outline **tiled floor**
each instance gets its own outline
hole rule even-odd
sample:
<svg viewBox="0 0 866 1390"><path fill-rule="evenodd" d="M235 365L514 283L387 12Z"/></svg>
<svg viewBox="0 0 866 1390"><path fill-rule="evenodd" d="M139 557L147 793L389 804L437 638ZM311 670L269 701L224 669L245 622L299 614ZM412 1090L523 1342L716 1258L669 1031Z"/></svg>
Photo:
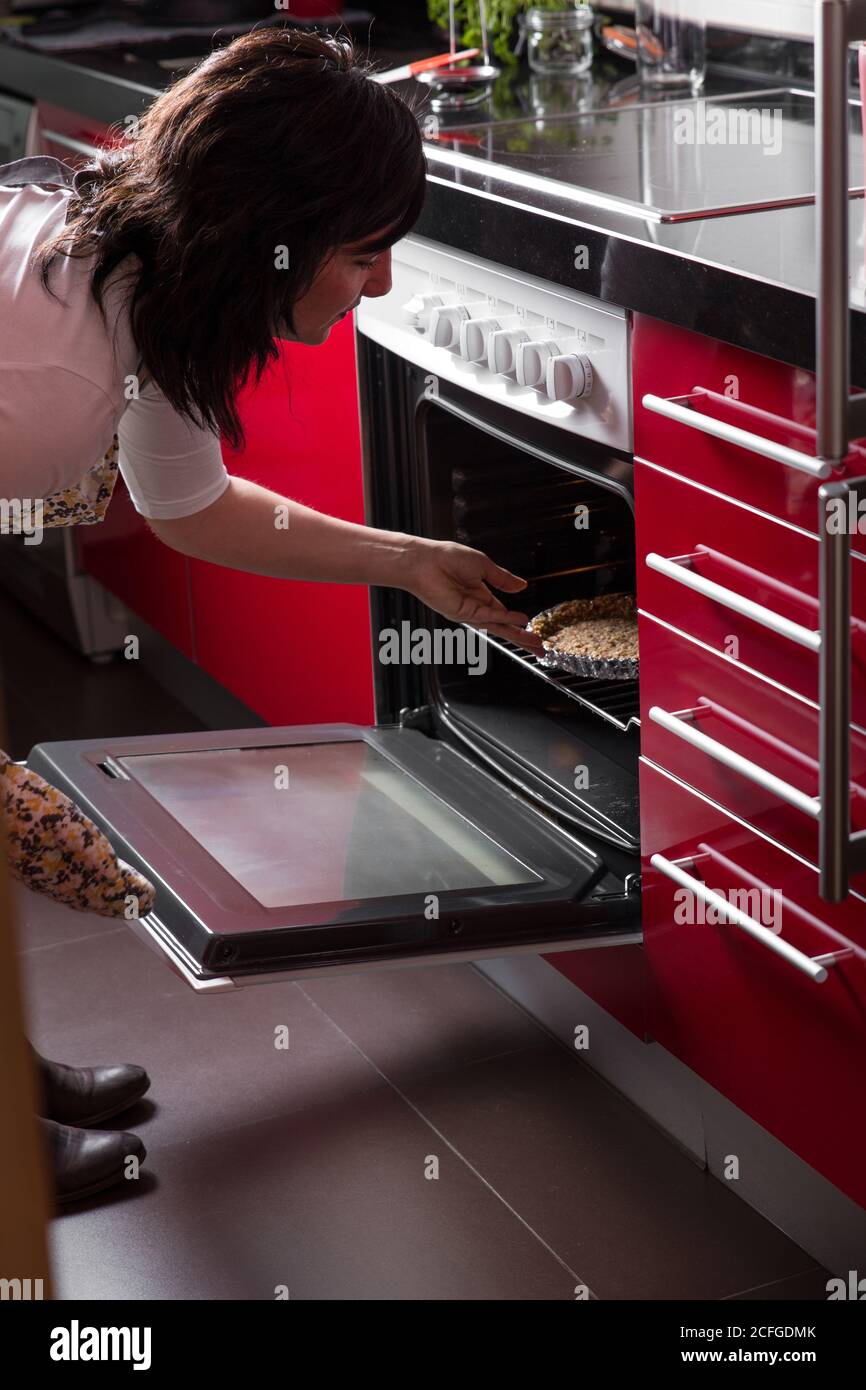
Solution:
<svg viewBox="0 0 866 1390"><path fill-rule="evenodd" d="M204 727L199 720L146 676L137 663L117 658L108 664L96 665L32 620L27 611L0 590L0 681L3 697L4 746L14 759L26 758L32 746L41 741L198 730Z"/></svg>
<svg viewBox="0 0 866 1390"><path fill-rule="evenodd" d="M293 1299L574 1299L579 1284L599 1299L826 1298L826 1271L664 1138L471 966L445 966L268 986L198 998L121 926L78 914L17 888L18 927L33 1039L45 1054L70 1063L132 1060L146 1065L154 1082L149 1097L111 1125L139 1132L149 1152L140 1180L58 1216L52 1227L57 1293L66 1298L271 1299L282 1285ZM19 661L5 679L12 687L10 741L18 757L40 739L199 726L137 674L85 666L16 614ZM288 1029L288 1049L274 1046L282 1028Z"/></svg>

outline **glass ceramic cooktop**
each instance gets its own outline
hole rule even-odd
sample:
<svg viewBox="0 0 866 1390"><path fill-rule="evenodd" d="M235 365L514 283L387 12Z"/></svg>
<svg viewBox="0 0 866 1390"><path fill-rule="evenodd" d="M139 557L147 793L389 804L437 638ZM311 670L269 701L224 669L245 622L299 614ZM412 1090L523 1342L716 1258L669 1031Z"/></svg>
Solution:
<svg viewBox="0 0 866 1390"><path fill-rule="evenodd" d="M814 101L811 93L789 87L710 98L670 98L659 103L554 115L538 115L484 124L463 116L428 122L426 135L434 174L436 161L477 169L479 162L495 163L506 181L550 189L589 205L661 222L687 221L742 211L812 202L815 194L814 155ZM849 187L862 196L864 181L864 154L860 103L849 102Z"/></svg>

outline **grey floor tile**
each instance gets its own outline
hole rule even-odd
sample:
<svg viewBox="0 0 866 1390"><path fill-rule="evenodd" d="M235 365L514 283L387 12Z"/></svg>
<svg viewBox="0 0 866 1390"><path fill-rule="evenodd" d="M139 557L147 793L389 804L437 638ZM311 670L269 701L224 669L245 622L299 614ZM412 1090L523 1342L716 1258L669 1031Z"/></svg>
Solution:
<svg viewBox="0 0 866 1390"><path fill-rule="evenodd" d="M731 1296L727 1301L828 1301L827 1281L831 1278L829 1271L817 1265L814 1269L792 1277L745 1290Z"/></svg>
<svg viewBox="0 0 866 1390"><path fill-rule="evenodd" d="M179 997L194 1003L196 998L190 988L135 936L127 925L112 925L110 920L57 907L69 915L71 932L82 922L100 924L93 933L46 945L41 949L25 950L20 957L30 1026L43 1033L56 1031L61 1038L67 1028L78 1026L78 1021L122 1021L127 1015L143 1011L151 1014L164 998Z"/></svg>
<svg viewBox="0 0 866 1390"><path fill-rule="evenodd" d="M357 1043L390 1080L399 1083L526 1048L543 1046L549 1041L545 1032L468 964L383 971L302 982L303 991Z"/></svg>
<svg viewBox="0 0 866 1390"><path fill-rule="evenodd" d="M800 1273L814 1266L814 1260L679 1151L593 1074L551 1043L550 1049L535 1049L408 1085L404 1094L467 1158L603 1299L718 1299L747 1288Z"/></svg>
<svg viewBox="0 0 866 1390"><path fill-rule="evenodd" d="M131 936L130 928L117 920L100 916L92 912L82 912L57 902L44 894L35 892L20 882L14 880L10 886L18 948L20 952L38 951L48 947L79 943L87 938L104 939L110 934L119 932Z"/></svg>
<svg viewBox="0 0 866 1390"><path fill-rule="evenodd" d="M59 1298L192 1299L219 1298L274 1299L277 1286L285 1286L292 1300L573 1300L577 1278L391 1090L385 1089L161 1150L148 1158L140 1191L109 1204L68 1212L53 1223L52 1244ZM438 1159L438 1178L426 1178L432 1158Z"/></svg>
<svg viewBox="0 0 866 1390"><path fill-rule="evenodd" d="M164 990L162 975L135 984L131 977L140 971L137 952L149 963L148 954L137 942L115 937L109 943L87 941L26 956L26 964L39 963L39 978L30 982L32 1040L43 1055L73 1066L129 1061L144 1066L151 1077L151 1089L139 1105L110 1121L106 1127L139 1130L149 1150L198 1139L218 1141L224 1130L321 1105L336 1105L360 1092L387 1086L383 1078L342 1033L291 984L268 985L197 998L181 981ZM75 988L82 974L105 981L109 989L79 994ZM156 959L154 963L170 982L175 978ZM52 955L50 979L43 967ZM123 971L112 965L122 955ZM287 1038L288 1048L274 1044Z"/></svg>
<svg viewBox="0 0 866 1390"><path fill-rule="evenodd" d="M3 686L6 728L6 750L16 759L25 758L34 744L49 741L197 730L205 727L198 718L164 690L135 662L117 658L105 664L95 664L35 620L24 608L0 590L0 682Z"/></svg>

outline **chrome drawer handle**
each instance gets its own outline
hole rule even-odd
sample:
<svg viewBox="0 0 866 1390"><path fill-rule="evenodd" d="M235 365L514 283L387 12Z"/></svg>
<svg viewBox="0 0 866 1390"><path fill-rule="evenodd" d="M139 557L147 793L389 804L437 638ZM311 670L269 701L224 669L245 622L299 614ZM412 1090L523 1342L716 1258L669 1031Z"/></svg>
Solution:
<svg viewBox="0 0 866 1390"><path fill-rule="evenodd" d="M832 471L831 465L824 460L775 442L752 432L700 413L684 403L693 399L690 395L675 397L669 399L646 393L642 399L643 406L649 410L732 444L762 455L819 479L827 479Z"/></svg>
<svg viewBox="0 0 866 1390"><path fill-rule="evenodd" d="M817 653L821 646L821 635L819 630L811 630L786 618L763 606L713 581L709 580L687 567L686 560L674 560L650 552L646 557L646 565L682 585L704 596Z"/></svg>
<svg viewBox="0 0 866 1390"><path fill-rule="evenodd" d="M819 799L808 795L722 744L699 731L681 717L672 714L654 705L649 711L649 718L677 737L798 809L816 819L820 818L821 805Z"/></svg>
<svg viewBox="0 0 866 1390"><path fill-rule="evenodd" d="M828 977L827 969L821 962L823 958L814 959L797 949L719 894L708 888L699 880L688 874L676 863L659 854L653 854L650 859L651 866L714 908L724 920L738 927L794 966L816 983L823 983Z"/></svg>

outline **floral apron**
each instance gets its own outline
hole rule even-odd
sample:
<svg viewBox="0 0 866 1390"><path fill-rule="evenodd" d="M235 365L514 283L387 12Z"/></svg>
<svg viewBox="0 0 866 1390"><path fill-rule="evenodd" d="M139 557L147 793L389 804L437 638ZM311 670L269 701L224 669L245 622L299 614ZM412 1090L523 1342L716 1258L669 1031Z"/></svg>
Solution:
<svg viewBox="0 0 866 1390"><path fill-rule="evenodd" d="M71 799L35 773L18 765L0 748L0 806L10 874L30 888L78 910L95 912L107 917L142 917L152 909L155 895L154 887L144 876L118 859L108 839ZM116 435L104 456L89 468L77 484L43 498L42 526L47 528L79 524L94 524L103 520L117 477L118 440ZM36 156L0 166L0 185L49 184L77 189L78 174L71 167L52 157Z"/></svg>

